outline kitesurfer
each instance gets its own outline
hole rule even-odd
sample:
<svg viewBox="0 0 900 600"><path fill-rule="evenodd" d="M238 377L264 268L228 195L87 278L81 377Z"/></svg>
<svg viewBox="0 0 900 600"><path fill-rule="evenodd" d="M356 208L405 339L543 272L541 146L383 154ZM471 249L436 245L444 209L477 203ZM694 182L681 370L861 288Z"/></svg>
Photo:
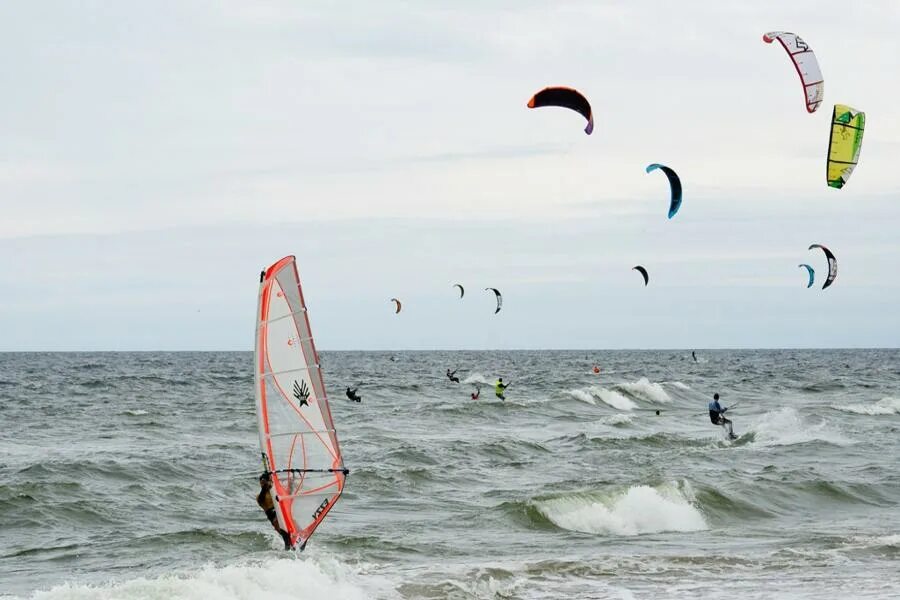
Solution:
<svg viewBox="0 0 900 600"><path fill-rule="evenodd" d="M504 384L502 377L499 377L495 385L495 393L496 397L502 400L505 400L504 391L511 384Z"/></svg>
<svg viewBox="0 0 900 600"><path fill-rule="evenodd" d="M694 362L698 362L698 359L696 355L695 351L692 351L692 355Z"/></svg>
<svg viewBox="0 0 900 600"><path fill-rule="evenodd" d="M480 396L480 385L476 385L476 391L471 394L471 399L474 400L478 400Z"/></svg>
<svg viewBox="0 0 900 600"><path fill-rule="evenodd" d="M274 528L281 536L285 546L285 550L289 550L293 548L289 534L279 526L274 502L271 491L272 486L271 475L268 473L264 473L259 476L259 481L261 489L257 497L257 502Z"/></svg>
<svg viewBox="0 0 900 600"><path fill-rule="evenodd" d="M357 392L358 388L352 389L348 386L346 390L346 396L352 401L361 402L361 396L358 396L356 392Z"/></svg>
<svg viewBox="0 0 900 600"><path fill-rule="evenodd" d="M719 394L715 393L713 397L713 402L708 403L709 415L710 419L713 424L723 426L727 431L730 438L735 439L732 426L732 422L723 416L727 409L722 407L719 402Z"/></svg>
<svg viewBox="0 0 900 600"><path fill-rule="evenodd" d="M455 376L455 372L456 373L458 369L454 370L451 372L448 367L446 374L448 378L451 382L457 383L461 383L460 382L459 378Z"/></svg>

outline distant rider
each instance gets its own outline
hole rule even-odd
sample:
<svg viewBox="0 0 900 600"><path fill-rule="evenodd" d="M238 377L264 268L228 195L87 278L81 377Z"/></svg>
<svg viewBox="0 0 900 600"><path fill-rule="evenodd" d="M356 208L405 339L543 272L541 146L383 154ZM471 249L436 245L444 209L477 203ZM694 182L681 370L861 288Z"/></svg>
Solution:
<svg viewBox="0 0 900 600"><path fill-rule="evenodd" d="M346 396L352 401L361 402L361 396L358 396L357 393L358 387L351 390L352 389L348 386L346 390Z"/></svg>
<svg viewBox="0 0 900 600"><path fill-rule="evenodd" d="M274 502L271 491L272 487L271 475L267 473L263 473L259 478L261 490L257 497L257 502L264 511L266 516L274 528L281 536L285 546L285 550L291 550L292 546L289 534L279 526Z"/></svg>
<svg viewBox="0 0 900 600"><path fill-rule="evenodd" d="M496 397L502 400L506 400L504 393L505 389L511 384L504 384L501 376L495 384L495 393Z"/></svg>
<svg viewBox="0 0 900 600"><path fill-rule="evenodd" d="M708 404L710 421L715 425L722 425L728 432L729 437L733 439L736 437L733 432L732 422L723 416L727 409L722 407L719 402L719 394L715 393L713 397L715 399Z"/></svg>
<svg viewBox="0 0 900 600"><path fill-rule="evenodd" d="M448 367L446 374L448 378L451 382L457 383L461 383L460 382L459 378L455 376L455 372L456 373L458 369L455 370L451 372Z"/></svg>
<svg viewBox="0 0 900 600"><path fill-rule="evenodd" d="M471 394L471 399L474 400L478 400L480 396L480 386L476 384L476 391Z"/></svg>

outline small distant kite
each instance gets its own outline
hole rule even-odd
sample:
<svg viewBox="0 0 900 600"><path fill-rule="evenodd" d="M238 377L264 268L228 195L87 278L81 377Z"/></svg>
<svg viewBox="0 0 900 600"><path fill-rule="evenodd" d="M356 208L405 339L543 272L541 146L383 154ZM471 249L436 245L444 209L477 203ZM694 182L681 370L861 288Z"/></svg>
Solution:
<svg viewBox="0 0 900 600"><path fill-rule="evenodd" d="M670 219L674 217L680 208L682 201L682 187L679 176L670 168L661 164L654 163L646 166L646 173L650 173L657 169L662 170L666 176L670 184L671 192L670 209L669 207L668 218Z"/></svg>
<svg viewBox="0 0 900 600"><path fill-rule="evenodd" d="M464 297L464 292L465 294L464 288L462 285L457 283L452 287L456 287L459 288L460 295L460 299Z"/></svg>
<svg viewBox="0 0 900 600"><path fill-rule="evenodd" d="M819 244L813 244L807 249L811 250L815 248L821 249L824 253L828 262L828 275L822 289L828 288L834 281L837 275L837 264L835 256L827 247Z"/></svg>
<svg viewBox="0 0 900 600"><path fill-rule="evenodd" d="M539 108L549 106L555 106L567 108L580 114L587 119L587 124L584 130L586 134L590 135L593 130L593 124L592 110L589 102L582 94L573 88L563 87L548 87L536 93L527 104L528 108Z"/></svg>
<svg viewBox="0 0 900 600"><path fill-rule="evenodd" d="M494 314L498 314L502 307L502 295L498 289L489 287L484 289L487 291L493 291L496 297L496 308Z"/></svg>
<svg viewBox="0 0 900 600"><path fill-rule="evenodd" d="M767 44L778 40L790 57L800 78L804 91L805 102L808 113L814 113L824 99L824 80L816 56L806 42L798 35L788 32L771 32L764 34L763 39Z"/></svg>
<svg viewBox="0 0 900 600"><path fill-rule="evenodd" d="M643 277L645 285L645 288L648 284L649 280L649 276L647 271L643 266L639 265L636 266L631 269L633 270L637 270Z"/></svg>
<svg viewBox="0 0 900 600"><path fill-rule="evenodd" d="M844 186L858 163L865 126L865 113L845 105L835 104L833 112L827 160L827 186L839 189Z"/></svg>
<svg viewBox="0 0 900 600"><path fill-rule="evenodd" d="M808 283L807 288L811 288L814 283L814 271L813 267L807 264L799 264L798 267L803 267L807 269L808 273Z"/></svg>
<svg viewBox="0 0 900 600"><path fill-rule="evenodd" d="M392 298L390 301L395 303L396 307L395 312L395 314L397 314L401 311L402 305L400 301L396 298Z"/></svg>

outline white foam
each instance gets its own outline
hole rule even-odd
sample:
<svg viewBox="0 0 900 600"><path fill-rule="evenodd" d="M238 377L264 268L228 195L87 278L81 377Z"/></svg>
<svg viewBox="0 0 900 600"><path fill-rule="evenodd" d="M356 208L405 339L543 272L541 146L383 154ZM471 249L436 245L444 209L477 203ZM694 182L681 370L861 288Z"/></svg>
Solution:
<svg viewBox="0 0 900 600"><path fill-rule="evenodd" d="M364 600L374 597L373 590L363 589L358 582L351 581L354 575L348 567L336 560L318 557L314 559L285 558L270 558L264 561L219 567L207 566L195 570L168 574L153 578L139 578L102 585L84 585L66 584L33 594L30 600L143 600L150 599L185 600L295 600L327 598L337 600Z"/></svg>
<svg viewBox="0 0 900 600"><path fill-rule="evenodd" d="M818 440L842 446L853 443L838 432L830 428L826 422L811 423L801 418L799 414L794 408L786 407L777 411L766 413L756 420L749 429L755 433L753 445L766 446L782 446L800 444ZM734 426L739 430L739 423ZM736 431L739 435L742 431Z"/></svg>
<svg viewBox="0 0 900 600"><path fill-rule="evenodd" d="M569 390L566 393L578 400L592 405L596 405L596 401L592 395L588 392L580 389L575 389Z"/></svg>
<svg viewBox="0 0 900 600"><path fill-rule="evenodd" d="M587 389L594 397L599 399L606 404L617 409L630 411L637 407L634 402L616 391L597 386L592 386Z"/></svg>
<svg viewBox="0 0 900 600"><path fill-rule="evenodd" d="M667 403L671 402L671 398L660 384L651 382L644 377L635 382L616 384L614 387L625 392L634 397L647 400L651 402L663 403Z"/></svg>
<svg viewBox="0 0 900 600"><path fill-rule="evenodd" d="M687 385L679 381L672 381L674 382L669 382L671 385L677 388L684 390L690 390L691 388Z"/></svg>
<svg viewBox="0 0 900 600"><path fill-rule="evenodd" d="M462 384L478 384L482 386L493 386L494 384L486 379L485 376L479 373L472 373L462 380Z"/></svg>
<svg viewBox="0 0 900 600"><path fill-rule="evenodd" d="M875 536L860 536L853 538L853 541L867 547L878 547L887 546L900 548L900 534L891 534L893 535Z"/></svg>
<svg viewBox="0 0 900 600"><path fill-rule="evenodd" d="M869 415L879 415L900 414L900 398L890 397L886 397L876 403L843 405L833 406L837 410L858 414Z"/></svg>
<svg viewBox="0 0 900 600"><path fill-rule="evenodd" d="M645 485L633 486L625 491L611 494L595 493L581 493L554 499L535 502L537 509L556 525L565 529L587 533L608 534L627 536L674 531L696 531L708 529L704 517L692 503L693 495L689 485L685 482L680 485L675 483L653 487Z"/></svg>
<svg viewBox="0 0 900 600"><path fill-rule="evenodd" d="M617 413L600 419L600 422L607 425L617 425L631 423L635 415L627 414Z"/></svg>
<svg viewBox="0 0 900 600"><path fill-rule="evenodd" d="M148 411L141 409L135 409L133 410L129 409L124 411L126 415L127 414L133 416L143 416L148 414Z"/></svg>

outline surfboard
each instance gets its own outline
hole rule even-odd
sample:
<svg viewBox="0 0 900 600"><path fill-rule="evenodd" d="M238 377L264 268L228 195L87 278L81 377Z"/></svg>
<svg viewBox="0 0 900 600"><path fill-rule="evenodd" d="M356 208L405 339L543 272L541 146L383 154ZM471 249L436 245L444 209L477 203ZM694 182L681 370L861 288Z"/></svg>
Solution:
<svg viewBox="0 0 900 600"><path fill-rule="evenodd" d="M258 302L254 361L256 410L263 470L272 474L272 488L279 525L290 535L292 545L302 550L315 530L323 521L341 496L349 470L344 465L327 397L319 358L313 338L294 256L286 256L261 273Z"/></svg>

